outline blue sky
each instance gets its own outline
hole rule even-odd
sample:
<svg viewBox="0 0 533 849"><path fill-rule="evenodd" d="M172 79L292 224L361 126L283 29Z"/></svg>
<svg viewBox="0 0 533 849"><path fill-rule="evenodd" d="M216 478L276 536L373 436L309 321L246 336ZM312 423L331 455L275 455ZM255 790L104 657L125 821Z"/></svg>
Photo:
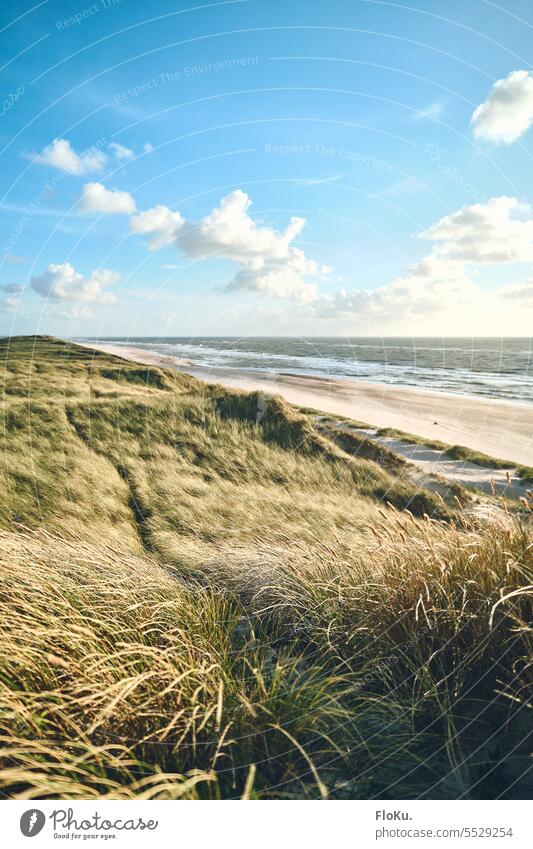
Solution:
<svg viewBox="0 0 533 849"><path fill-rule="evenodd" d="M114 0L14 3L2 10L0 24L2 55L0 320L2 333L48 332L63 335L434 335L529 335L533 313L533 174L531 154L533 135L533 10L528 0L425 2L300 2L138 3Z"/></svg>

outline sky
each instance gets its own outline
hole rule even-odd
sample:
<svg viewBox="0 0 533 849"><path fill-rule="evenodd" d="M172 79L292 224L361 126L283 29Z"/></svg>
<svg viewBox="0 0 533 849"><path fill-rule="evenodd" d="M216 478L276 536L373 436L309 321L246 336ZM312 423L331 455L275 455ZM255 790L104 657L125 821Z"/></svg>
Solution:
<svg viewBox="0 0 533 849"><path fill-rule="evenodd" d="M278 335L351 336L530 336L533 319L533 9L530 0L411 0L397 3L378 0L231 0L227 2L86 0L15 0L0 11L1 82L0 129L0 334L39 333L78 337Z"/></svg>

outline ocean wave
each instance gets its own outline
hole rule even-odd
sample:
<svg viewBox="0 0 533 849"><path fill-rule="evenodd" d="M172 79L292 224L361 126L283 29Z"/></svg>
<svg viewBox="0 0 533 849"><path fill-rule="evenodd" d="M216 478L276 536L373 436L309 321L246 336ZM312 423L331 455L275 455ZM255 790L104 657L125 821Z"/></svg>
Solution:
<svg viewBox="0 0 533 849"><path fill-rule="evenodd" d="M420 346L413 340L381 340L376 338L345 340L322 338L257 338L204 337L199 338L169 337L163 338L149 337L121 339L108 337L98 340L109 344L134 346L157 353L185 358L208 368L238 368L244 370L264 370L299 375L352 379L378 383L496 399L533 403L533 376L530 372L533 350L526 347L530 339L449 339L420 339Z"/></svg>

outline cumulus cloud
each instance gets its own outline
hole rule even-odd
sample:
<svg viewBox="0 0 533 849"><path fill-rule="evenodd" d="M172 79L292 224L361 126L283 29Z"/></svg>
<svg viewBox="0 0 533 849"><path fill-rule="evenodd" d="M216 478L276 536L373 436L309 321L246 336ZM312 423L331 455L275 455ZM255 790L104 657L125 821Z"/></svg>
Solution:
<svg viewBox="0 0 533 849"><path fill-rule="evenodd" d="M240 269L227 286L225 291L247 290L257 292L268 296L294 300L304 303L313 301L319 296L316 284L307 282L303 276L318 273L321 269L315 262L306 260L303 268L299 268L293 259L286 262L269 261L261 270Z"/></svg>
<svg viewBox="0 0 533 849"><path fill-rule="evenodd" d="M147 243L150 250L154 251L173 243L178 230L182 227L185 221L179 212L174 212L164 205L159 205L133 217L130 221L130 228L133 233L152 236Z"/></svg>
<svg viewBox="0 0 533 849"><path fill-rule="evenodd" d="M458 306L477 303L481 297L481 289L471 279L480 266L533 262L533 211L530 206L513 197L502 196L462 208L444 217L418 236L434 243L430 253L408 269L406 274L377 289L369 290L363 288L350 291L342 290L329 297L321 295L313 306L318 314L327 317L349 317L368 321L394 321L414 319ZM533 281L504 287L495 293L496 297L533 305Z"/></svg>
<svg viewBox="0 0 533 849"><path fill-rule="evenodd" d="M533 76L528 70L512 71L506 78L497 81L492 88L487 99L476 108L471 119L471 123L475 137L499 143L510 144L518 139L526 132L533 122Z"/></svg>
<svg viewBox="0 0 533 849"><path fill-rule="evenodd" d="M31 157L32 161L59 169L69 174L78 176L101 170L107 161L107 157L101 150L94 148L89 149L81 153L77 153L72 147L68 139L54 139L54 141L39 153Z"/></svg>
<svg viewBox="0 0 533 849"><path fill-rule="evenodd" d="M323 317L357 317L370 323L377 321L407 320L422 317L454 305L465 304L474 299L479 291L465 273L463 264L430 256L411 267L405 276L396 278L389 284L374 290L359 289L350 291L343 290L336 292L332 297L322 296L314 305L316 312Z"/></svg>
<svg viewBox="0 0 533 849"><path fill-rule="evenodd" d="M280 231L257 224L248 213L251 201L246 193L236 190L227 196L206 216L198 220L187 221L177 212L173 212L167 207L159 206L134 217L131 222L132 232L153 235L148 246L153 250L172 243L188 257L195 259L221 257L237 262L239 269L228 285L227 290L250 290L273 296L309 302L317 297L316 284L306 278L327 275L331 269L305 257L304 252L290 244L305 226L305 219L293 216L284 231Z"/></svg>
<svg viewBox="0 0 533 849"><path fill-rule="evenodd" d="M533 306L533 280L528 280L518 284L505 286L500 292L501 296L504 298L517 301L527 306Z"/></svg>
<svg viewBox="0 0 533 849"><path fill-rule="evenodd" d="M531 207L514 197L501 196L490 199L486 204L479 203L464 207L444 217L434 225L421 234L421 238L432 240L440 243L436 250L439 254L448 258L468 263L485 264L504 263L533 260L533 221Z"/></svg>
<svg viewBox="0 0 533 849"><path fill-rule="evenodd" d="M350 316L368 320L396 321L416 318L463 304L474 303L480 296L480 288L470 279L479 266L508 264L533 261L533 211L530 206L513 197L501 196L482 203L466 206L442 218L418 237L434 242L431 253L407 270L406 274L375 290L357 289L350 291L343 290L330 297L321 296L313 307L319 314L327 317ZM533 283L528 282L500 289L495 295L528 303L532 297Z"/></svg>
<svg viewBox="0 0 533 849"><path fill-rule="evenodd" d="M530 206L513 197L498 197L462 208L443 217L418 237L434 242L428 255L408 268L407 272L378 289L355 288L341 290L332 295L321 294L317 283L332 270L307 257L303 251L292 244L305 225L305 219L293 216L284 230L279 231L255 222L249 215L251 201L244 192L237 190L225 197L209 214L198 220L189 220L165 206L158 206L132 217L130 225L133 232L148 236L151 251L172 243L186 256L194 259L222 257L237 263L238 269L226 287L226 291L247 290L266 296L288 299L309 305L312 313L325 318L344 318L371 322L416 319L463 305L478 304L482 292L472 278L479 266L533 261L533 211ZM528 298L530 289L523 285L500 292L506 298Z"/></svg>
<svg viewBox="0 0 533 849"><path fill-rule="evenodd" d="M31 277L31 286L33 290L42 296L57 301L74 301L87 303L91 302L103 304L109 304L116 302L116 296L111 292L105 291L108 287L117 283L120 278L118 273L104 269L98 269L94 271L87 277L76 271L70 263L57 264L50 264L42 275Z"/></svg>
<svg viewBox="0 0 533 849"><path fill-rule="evenodd" d="M111 142L108 147L113 153L117 160L129 160L134 158L134 152L130 149L125 146L115 142Z"/></svg>
<svg viewBox="0 0 533 849"><path fill-rule="evenodd" d="M103 184L96 182L84 184L81 198L79 204L79 210L84 213L130 214L134 212L136 208L135 201L127 191L111 190L106 188Z"/></svg>
<svg viewBox="0 0 533 849"><path fill-rule="evenodd" d="M149 153L153 151L153 145L150 143L148 142L143 145L143 152L145 153Z"/></svg>
<svg viewBox="0 0 533 849"><path fill-rule="evenodd" d="M204 257L212 254L223 255L240 262L252 263L256 269L260 268L265 258L279 259L287 256L290 242L300 233L305 223L304 219L292 216L286 229L280 233L269 227L259 227L247 213L251 203L247 194L238 189L222 199L221 203L206 216L198 221L188 222L176 235L177 242L187 255L194 257Z"/></svg>

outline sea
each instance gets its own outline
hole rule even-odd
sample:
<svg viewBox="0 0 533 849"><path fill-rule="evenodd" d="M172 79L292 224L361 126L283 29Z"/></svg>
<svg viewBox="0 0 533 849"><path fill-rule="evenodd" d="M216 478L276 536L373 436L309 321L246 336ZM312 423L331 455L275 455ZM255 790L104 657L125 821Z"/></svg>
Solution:
<svg viewBox="0 0 533 849"><path fill-rule="evenodd" d="M154 337L103 337L83 341L132 346L156 353L184 358L204 367L267 371L276 374L305 375L372 382L407 388L486 398L528 405L533 404L533 338L463 338L323 337Z"/></svg>

